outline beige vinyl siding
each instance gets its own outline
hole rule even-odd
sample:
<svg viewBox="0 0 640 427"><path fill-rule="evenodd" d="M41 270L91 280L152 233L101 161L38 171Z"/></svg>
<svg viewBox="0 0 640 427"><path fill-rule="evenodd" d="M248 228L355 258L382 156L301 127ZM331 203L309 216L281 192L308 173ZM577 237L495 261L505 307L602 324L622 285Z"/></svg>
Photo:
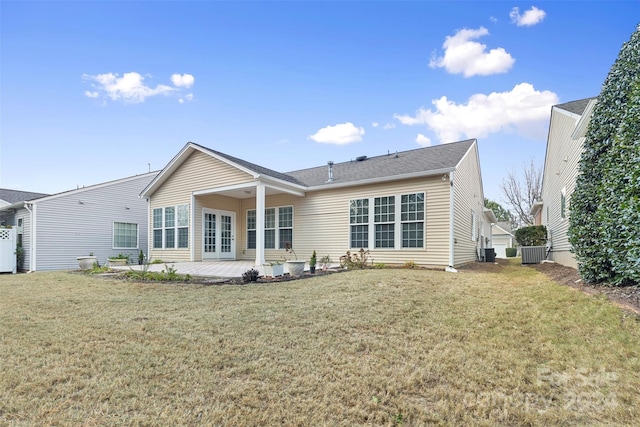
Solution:
<svg viewBox="0 0 640 427"><path fill-rule="evenodd" d="M334 262L338 262L341 255L345 254L349 247L350 226L349 221L349 203L351 199L388 196L420 192L425 192L425 248L413 249L370 249L371 259L376 263L401 264L407 261L412 261L424 266L446 266L448 262L449 222L449 181L442 181L440 175L436 177L416 179L387 183L312 192L307 192L306 197L300 197L285 195L270 196L266 198L265 207L294 206L294 237L293 246L298 258L308 260L314 249L317 253L318 259L329 254ZM243 246L238 246L244 259L254 259L255 250L246 250L246 210L255 209L255 199L245 199L242 204L242 224L243 232L238 242ZM283 250L265 250L265 260L280 260L284 257L291 257Z"/></svg>
<svg viewBox="0 0 640 427"><path fill-rule="evenodd" d="M477 148L476 142L465 155L458 166L454 174L454 267L469 262L476 261L481 245L479 239L482 233L483 207L483 195ZM472 212L475 212L477 240L472 240Z"/></svg>
<svg viewBox="0 0 640 427"><path fill-rule="evenodd" d="M165 261L190 261L192 244L194 247L194 259L202 260L202 207L236 211L236 225L238 225L240 215L237 211L238 204L230 204L226 200L221 207L214 204L212 199L198 198L195 209L191 204L192 192L248 182L254 180L251 175L199 151L194 151L181 165L163 184L158 190L153 193L150 200L149 223L153 223L153 209L184 204L190 204L189 227L189 243L188 248L174 249L153 249L153 233L151 232L149 238L149 244L152 259L161 259ZM195 227L195 242L191 242L191 227ZM203 201L212 205L203 206ZM190 223L195 217L195 224ZM236 241L236 251L239 245ZM229 209L224 208L229 205Z"/></svg>
<svg viewBox="0 0 640 427"><path fill-rule="evenodd" d="M544 171L544 178L542 192L543 205L542 212L542 224L546 225L550 239L549 244L554 247L549 256L551 260L572 267L577 267L567 237L571 204L571 196L574 190L578 172L578 166L584 142L584 137L574 141L571 136L579 119L576 116L553 107L552 112ZM564 187L566 191L566 217L561 219L561 194Z"/></svg>

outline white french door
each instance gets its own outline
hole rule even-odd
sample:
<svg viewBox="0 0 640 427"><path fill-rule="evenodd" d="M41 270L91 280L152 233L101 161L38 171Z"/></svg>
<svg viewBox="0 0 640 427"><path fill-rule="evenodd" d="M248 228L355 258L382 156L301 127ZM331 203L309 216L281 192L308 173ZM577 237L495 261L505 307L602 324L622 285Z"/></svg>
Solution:
<svg viewBox="0 0 640 427"><path fill-rule="evenodd" d="M231 260L235 259L235 213L227 211L209 209L203 208L203 260L221 260L219 259Z"/></svg>

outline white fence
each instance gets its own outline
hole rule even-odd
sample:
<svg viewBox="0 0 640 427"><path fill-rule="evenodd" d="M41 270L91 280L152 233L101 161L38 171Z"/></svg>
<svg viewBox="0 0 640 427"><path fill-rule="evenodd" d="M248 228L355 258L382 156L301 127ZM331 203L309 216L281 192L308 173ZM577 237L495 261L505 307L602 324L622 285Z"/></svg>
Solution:
<svg viewBox="0 0 640 427"><path fill-rule="evenodd" d="M17 265L16 250L17 244L16 233L16 229L0 228L0 272L10 272L15 274L17 271Z"/></svg>

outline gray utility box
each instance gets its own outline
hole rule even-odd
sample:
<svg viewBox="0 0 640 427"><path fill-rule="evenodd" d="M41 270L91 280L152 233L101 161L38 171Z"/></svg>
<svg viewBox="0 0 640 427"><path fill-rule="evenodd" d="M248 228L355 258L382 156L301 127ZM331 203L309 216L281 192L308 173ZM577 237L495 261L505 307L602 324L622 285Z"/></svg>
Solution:
<svg viewBox="0 0 640 427"><path fill-rule="evenodd" d="M546 246L522 246L521 249L522 260L522 264L537 264L546 259Z"/></svg>

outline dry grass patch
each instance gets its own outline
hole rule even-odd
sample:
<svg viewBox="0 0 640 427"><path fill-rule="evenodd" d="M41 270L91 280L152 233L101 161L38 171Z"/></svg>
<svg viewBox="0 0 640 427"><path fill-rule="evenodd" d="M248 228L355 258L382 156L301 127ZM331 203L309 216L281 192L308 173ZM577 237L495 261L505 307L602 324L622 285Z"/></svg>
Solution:
<svg viewBox="0 0 640 427"><path fill-rule="evenodd" d="M533 269L510 265L495 273L462 272L457 274L420 270L365 270L277 284L237 286L138 284L65 273L0 276L0 424L5 425L400 425L539 425L632 424L640 418L639 323L603 299L589 297L554 284Z"/></svg>

